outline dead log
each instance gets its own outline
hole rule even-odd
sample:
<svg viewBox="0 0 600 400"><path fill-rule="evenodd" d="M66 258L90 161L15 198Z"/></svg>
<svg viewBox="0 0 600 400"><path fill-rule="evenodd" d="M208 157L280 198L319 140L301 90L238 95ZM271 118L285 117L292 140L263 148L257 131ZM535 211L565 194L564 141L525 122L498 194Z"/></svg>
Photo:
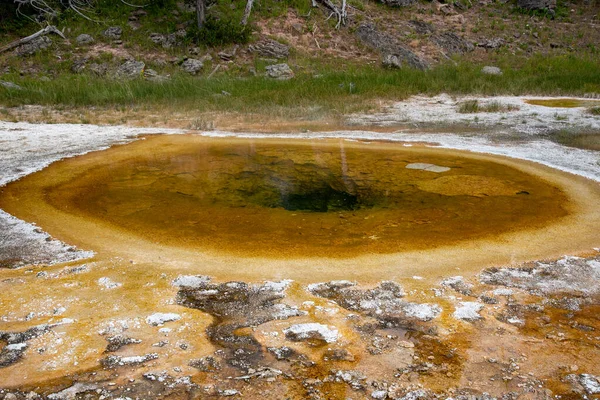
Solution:
<svg viewBox="0 0 600 400"><path fill-rule="evenodd" d="M251 12L254 0L247 0L247 1L243 17L241 23L241 25L246 26Z"/></svg>
<svg viewBox="0 0 600 400"><path fill-rule="evenodd" d="M12 42L0 48L0 53L4 52L21 45L29 42L39 37L51 33L58 34L61 38L66 39L63 33L54 26L48 26L33 34L29 36Z"/></svg>

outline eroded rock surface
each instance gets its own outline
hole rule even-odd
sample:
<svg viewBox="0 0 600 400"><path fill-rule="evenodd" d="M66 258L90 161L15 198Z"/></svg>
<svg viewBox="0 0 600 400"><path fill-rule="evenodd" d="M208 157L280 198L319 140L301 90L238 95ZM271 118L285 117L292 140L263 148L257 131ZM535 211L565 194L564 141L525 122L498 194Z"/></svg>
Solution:
<svg viewBox="0 0 600 400"><path fill-rule="evenodd" d="M244 282L230 282L219 284L213 283L206 277L180 277L175 281L179 286L179 291L177 295L177 303L184 306L201 310L210 314L215 318L215 322L207 329L207 334L211 340L229 351L228 363L233 366L247 368L257 363L262 357L262 349L260 343L251 335L239 335L234 332L241 328L260 325L269 321L303 315L305 313L296 308L279 302L285 297L284 293L291 281L271 282L266 282L262 284L251 285Z"/></svg>
<svg viewBox="0 0 600 400"><path fill-rule="evenodd" d="M416 55L416 54L400 43L391 35L378 31L374 24L368 23L362 23L357 29L355 34L365 45L375 50L379 51L384 59L394 59L390 55L395 57L394 66L398 64L402 65L406 65L410 67L423 70L428 68L428 63Z"/></svg>
<svg viewBox="0 0 600 400"><path fill-rule="evenodd" d="M348 281L333 281L309 285L308 290L315 295L333 300L342 307L354 311L359 311L376 319L384 326L392 326L420 330L429 330L423 322L431 321L441 313L441 307L436 304L423 304L411 302L404 300L405 294L404 289L397 283L390 281L380 283L377 287L370 289L362 289L356 288L356 283Z"/></svg>

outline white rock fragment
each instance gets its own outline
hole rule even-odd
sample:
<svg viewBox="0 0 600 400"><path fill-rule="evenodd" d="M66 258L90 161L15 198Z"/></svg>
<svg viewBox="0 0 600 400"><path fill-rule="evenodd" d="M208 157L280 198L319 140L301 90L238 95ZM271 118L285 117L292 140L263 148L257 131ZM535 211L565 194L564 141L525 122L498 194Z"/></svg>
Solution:
<svg viewBox="0 0 600 400"><path fill-rule="evenodd" d="M122 286L122 284L114 281L107 277L101 277L103 278L99 278L97 282L99 286L100 286L106 289L114 289L118 287Z"/></svg>
<svg viewBox="0 0 600 400"><path fill-rule="evenodd" d="M228 389L219 391L220 396L229 397L239 395L241 394L238 390L234 389Z"/></svg>
<svg viewBox="0 0 600 400"><path fill-rule="evenodd" d="M339 332L335 327L331 327L320 323L306 323L302 324L296 324L291 326L283 331L287 338L294 341L303 341L313 339L317 339L325 341L327 343L333 343L337 341L339 337Z"/></svg>
<svg viewBox="0 0 600 400"><path fill-rule="evenodd" d="M525 325L525 321L519 318L515 317L511 317L507 319L507 321L508 323L519 326L523 326Z"/></svg>
<svg viewBox="0 0 600 400"><path fill-rule="evenodd" d="M174 313L154 313L146 318L146 323L153 326L161 326L165 324L163 323L174 321L181 319L181 315Z"/></svg>
<svg viewBox="0 0 600 400"><path fill-rule="evenodd" d="M270 281L266 281L260 288L260 290L265 291L270 291L283 293L290 285L293 281L293 280L286 279L286 280L277 281L277 282Z"/></svg>
<svg viewBox="0 0 600 400"><path fill-rule="evenodd" d="M496 289L492 292L494 295L501 296L509 296L513 295L513 290L504 288L498 288L500 289Z"/></svg>
<svg viewBox="0 0 600 400"><path fill-rule="evenodd" d="M23 350L28 347L27 343L14 343L16 344L11 344L6 346L5 349L11 351L19 351Z"/></svg>
<svg viewBox="0 0 600 400"><path fill-rule="evenodd" d="M439 173L446 172L450 170L451 168L440 166L434 164L424 163L409 163L411 164L407 164L405 168L407 169L422 170L430 172Z"/></svg>
<svg viewBox="0 0 600 400"><path fill-rule="evenodd" d="M378 391L373 391L371 394L371 398L378 400L381 400L386 399L387 395L387 391L383 390L376 390Z"/></svg>
<svg viewBox="0 0 600 400"><path fill-rule="evenodd" d="M454 318L461 320L473 322L482 318L479 312L483 309L484 305L478 302L461 302L459 306L458 306L453 314Z"/></svg>
<svg viewBox="0 0 600 400"><path fill-rule="evenodd" d="M583 386L587 393L592 395L595 394L600 394L600 381L598 377L588 374L579 374L579 383Z"/></svg>
<svg viewBox="0 0 600 400"><path fill-rule="evenodd" d="M424 278L420 276L412 276L412 279L417 280L423 280Z"/></svg>
<svg viewBox="0 0 600 400"><path fill-rule="evenodd" d="M207 276L199 275L179 275L172 283L173 286L180 287L199 288L209 282L211 278Z"/></svg>
<svg viewBox="0 0 600 400"><path fill-rule="evenodd" d="M84 383L75 383L74 385L59 392L48 395L48 400L73 400L77 398L77 395L90 391L97 390L98 386L94 384Z"/></svg>
<svg viewBox="0 0 600 400"><path fill-rule="evenodd" d="M409 303L403 307L405 314L409 317L415 318L424 321L429 321L439 316L442 310L440 306L436 304L431 304L425 303L421 304L417 303Z"/></svg>
<svg viewBox="0 0 600 400"><path fill-rule="evenodd" d="M336 280L332 281L310 284L306 288L311 292L320 291L328 289L341 289L354 286L356 285L356 283L348 280Z"/></svg>

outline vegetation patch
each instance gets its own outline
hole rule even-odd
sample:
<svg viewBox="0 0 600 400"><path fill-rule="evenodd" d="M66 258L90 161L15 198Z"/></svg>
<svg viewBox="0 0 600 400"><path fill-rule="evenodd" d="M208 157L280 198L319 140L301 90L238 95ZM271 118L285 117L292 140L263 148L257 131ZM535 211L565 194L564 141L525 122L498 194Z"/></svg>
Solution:
<svg viewBox="0 0 600 400"><path fill-rule="evenodd" d="M516 111L519 110L519 106L508 104L503 104L497 101L493 101L488 103L483 104L477 100L470 100L462 102L458 105L458 113L474 113L489 112L491 113Z"/></svg>

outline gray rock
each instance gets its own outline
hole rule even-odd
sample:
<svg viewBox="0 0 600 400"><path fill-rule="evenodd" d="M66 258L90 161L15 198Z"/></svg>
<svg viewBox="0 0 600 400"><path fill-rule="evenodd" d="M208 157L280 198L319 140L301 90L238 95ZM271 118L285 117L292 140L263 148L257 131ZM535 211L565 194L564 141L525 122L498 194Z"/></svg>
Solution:
<svg viewBox="0 0 600 400"><path fill-rule="evenodd" d="M502 75L503 73L501 69L497 67L493 66L484 66L481 71L483 74L492 75Z"/></svg>
<svg viewBox="0 0 600 400"><path fill-rule="evenodd" d="M113 40L118 40L121 38L122 32L122 28L119 26L112 26L114 27L110 27L103 32L103 35L107 38Z"/></svg>
<svg viewBox="0 0 600 400"><path fill-rule="evenodd" d="M418 3L418 0L381 0L382 3L389 6L396 7L404 7L412 5Z"/></svg>
<svg viewBox="0 0 600 400"><path fill-rule="evenodd" d="M396 56L401 65L405 64L413 68L424 70L428 68L428 64L410 50L396 40L396 38L385 33L379 32L373 24L369 23L365 23L360 25L356 31L356 35L365 45L382 53L384 60L387 55L391 55Z"/></svg>
<svg viewBox="0 0 600 400"><path fill-rule="evenodd" d="M431 37L431 40L444 51L447 55L464 54L470 52L474 50L474 45L467 40L460 37L452 32L445 32L440 34L436 34Z"/></svg>
<svg viewBox="0 0 600 400"><path fill-rule="evenodd" d="M203 67L203 62L197 59L189 58L188 59L184 61L181 65L181 67L184 71L193 75L197 74Z"/></svg>
<svg viewBox="0 0 600 400"><path fill-rule="evenodd" d="M285 80L290 79L294 77L294 73L289 66L285 62L280 64L270 65L266 67L266 76L275 79L281 80Z"/></svg>
<svg viewBox="0 0 600 400"><path fill-rule="evenodd" d="M394 69L398 69L402 67L402 62L399 56L392 54L387 54L383 56L382 63L383 66L389 68Z"/></svg>
<svg viewBox="0 0 600 400"><path fill-rule="evenodd" d="M149 37L152 42L156 44L160 44L163 48L167 48L165 49L171 48L177 44L177 35L175 34L171 34L165 35L158 33L152 33Z"/></svg>
<svg viewBox="0 0 600 400"><path fill-rule="evenodd" d="M107 74L109 67L107 63L97 64L98 63L93 63L88 66L88 70L98 76L104 76Z"/></svg>
<svg viewBox="0 0 600 400"><path fill-rule="evenodd" d="M108 352L114 352L118 350L127 345L133 344L137 344L141 343L141 340L122 335L117 335L106 338L108 344L105 351Z"/></svg>
<svg viewBox="0 0 600 400"><path fill-rule="evenodd" d="M491 49L496 49L502 47L505 43L504 39L500 38L494 38L490 39L486 39L482 41L477 43L477 46L480 47Z"/></svg>
<svg viewBox="0 0 600 400"><path fill-rule="evenodd" d="M87 61L88 63L88 58L86 57L82 57L84 58L77 58L73 60L73 63L71 67L71 71L74 73L81 73L86 67Z"/></svg>
<svg viewBox="0 0 600 400"><path fill-rule="evenodd" d="M10 90L21 90L24 89L20 86L11 82L5 81L0 81L0 86Z"/></svg>
<svg viewBox="0 0 600 400"><path fill-rule="evenodd" d="M77 36L76 41L77 43L82 45L86 44L90 44L94 42L94 38L91 35L87 34L81 34Z"/></svg>
<svg viewBox="0 0 600 400"><path fill-rule="evenodd" d="M120 66L117 70L116 74L119 76L129 78L134 78L142 76L143 71L145 67L145 63L140 61L128 60Z"/></svg>
<svg viewBox="0 0 600 400"><path fill-rule="evenodd" d="M249 50L263 57L269 57L279 59L284 59L289 57L290 48L286 45L270 39L266 39L260 41L253 45L249 46Z"/></svg>
<svg viewBox="0 0 600 400"><path fill-rule="evenodd" d="M158 72L152 69L145 69L143 75L145 79L150 81L157 82L163 82L168 80L171 78L167 75L162 75L158 74Z"/></svg>
<svg viewBox="0 0 600 400"><path fill-rule="evenodd" d="M16 50L16 55L23 57L30 56L38 52L49 48L53 43L51 39L46 36L42 36L20 46Z"/></svg>
<svg viewBox="0 0 600 400"><path fill-rule="evenodd" d="M417 34L427 34L435 32L435 28L432 24L422 21L416 20L412 20L408 22L415 30Z"/></svg>

